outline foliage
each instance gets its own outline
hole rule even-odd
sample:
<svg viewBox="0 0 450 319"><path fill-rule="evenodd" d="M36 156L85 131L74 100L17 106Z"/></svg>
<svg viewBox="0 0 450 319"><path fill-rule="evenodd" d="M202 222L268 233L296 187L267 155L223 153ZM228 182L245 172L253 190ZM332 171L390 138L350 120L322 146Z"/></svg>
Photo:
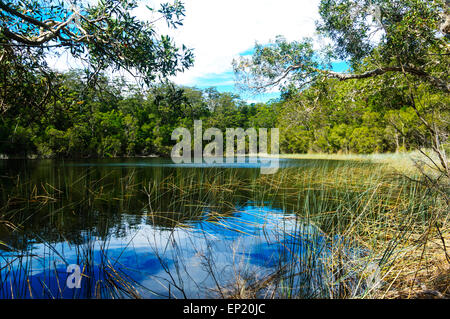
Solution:
<svg viewBox="0 0 450 319"><path fill-rule="evenodd" d="M182 25L185 10L183 5L179 0L171 4L162 4L159 10L148 7L155 18L154 22L144 22L131 14L138 4L135 0L103 0L94 5L89 1L70 2L63 0L46 2L35 0L0 1L0 74L2 78L0 104L2 110L19 105L40 109L55 92L54 87L56 74L48 68L46 59L50 54L57 55L67 51L72 56L86 62L88 66L86 70L90 75L90 84L94 82L99 72L109 69L113 71L126 70L147 84L153 83L154 79L167 77L190 67L193 62L193 52L184 45L179 49L170 37L157 34L155 22L163 18L171 28L175 28Z"/></svg>
<svg viewBox="0 0 450 319"><path fill-rule="evenodd" d="M158 154L168 155L174 142L169 138L176 127L192 128L195 120L203 119L203 128L216 127L223 131L230 127L280 128L281 150L287 153L323 152L362 153L405 151L421 147L428 147L439 151L447 144L450 100L447 90L448 70L448 38L441 26L448 8L443 1L322 0L319 9L321 18L316 29L334 41L334 47L317 52L311 39L289 42L280 35L271 45L256 44L252 58L235 61L236 74L244 87L259 90L276 85L282 88L282 99L263 104L248 104L232 93L220 93L215 88L201 89L176 86L166 81L148 87L130 86L121 78L106 77L103 71L108 67L135 70L149 82L183 70L192 63L190 50L180 50L166 37L157 35L154 23L137 20L131 13L136 6L136 1L105 0L94 6L78 2L78 11L64 2L47 4L31 1L0 2L1 42L0 81L0 154L49 157L108 157ZM73 55L88 60L92 68L61 74L50 70L45 63L45 54L54 50L54 46L70 50ZM152 11L172 27L181 25L185 9L179 1ZM332 70L332 61L338 58L350 60L352 73L337 73ZM59 32L50 31L59 26Z"/></svg>
<svg viewBox="0 0 450 319"><path fill-rule="evenodd" d="M447 3L441 0L432 1L426 0L322 0L319 7L321 17L316 30L333 41L333 46L314 51L312 40L307 38L299 41L289 42L280 35L272 44L264 45L256 44L253 55L249 58L243 57L233 62L234 68L238 81L242 87L248 89L263 90L269 87L281 85L284 89L294 86L301 88L315 81L320 81L323 77L334 78L344 81L355 79L364 79L376 77L385 74L395 77L398 73L410 76L416 80L430 85L435 89L450 93L450 85L448 81L449 57L448 34L446 29L440 28L443 18L449 12ZM331 62L337 59L350 60L354 73L338 73L333 70Z"/></svg>
<svg viewBox="0 0 450 319"><path fill-rule="evenodd" d="M253 126L272 128L275 121L275 116L270 105L248 105L237 96L226 93L220 93L214 88L203 90L185 87L180 87L168 82L154 86L145 93L138 87L128 85L121 79L110 80L104 76L99 76L96 87L91 89L83 83L87 81L84 72L73 71L63 74L58 74L57 79L56 94L50 101L42 106L42 112L38 117L32 109L24 108L19 115L14 108L8 109L0 122L0 154L15 156L36 155L42 157L111 157L160 154L168 155L174 143L171 139L171 132L178 127L192 128L195 120L202 119L204 128L213 127L225 128L230 127L241 127L246 128ZM266 116L269 112L272 116L271 121Z"/></svg>

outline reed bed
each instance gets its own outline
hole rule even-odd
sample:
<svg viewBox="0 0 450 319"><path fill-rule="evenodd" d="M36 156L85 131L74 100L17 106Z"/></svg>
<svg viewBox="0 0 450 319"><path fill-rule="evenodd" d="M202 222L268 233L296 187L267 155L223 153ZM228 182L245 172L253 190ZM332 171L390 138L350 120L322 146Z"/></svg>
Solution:
<svg viewBox="0 0 450 319"><path fill-rule="evenodd" d="M392 166L361 161L343 161L335 162L315 160L302 167L286 168L273 175L260 175L255 171L213 168L144 173L139 169L111 170L101 175L90 167L77 174L63 170L38 185L22 174L1 178L0 243L4 252L0 261L2 272L0 295L12 298L31 297L29 279L33 275L33 259L46 260L46 256L34 256L28 241L38 241L48 247L47 254L60 254L56 246L62 242L80 247L78 264L82 265L87 287L83 296L69 295L60 289L49 288L43 279L40 284L47 298L140 298L142 293L167 298L188 296L186 278L191 278L192 285L218 298L389 298L418 296L420 289L433 296L448 297L448 254L446 250L449 246L448 207L445 201L418 182L419 176L401 174ZM246 229L230 223L238 207L249 203L259 208L276 207L290 214L277 225L277 242L283 243L284 247L278 262L266 272L255 272L244 258L234 252L235 247L229 247L231 276L223 279L224 270L215 258L213 239L204 231L205 247L195 248L214 287L204 287L190 276L183 249L194 242L177 242L176 235L180 231L191 232L194 223L209 224L239 233ZM170 256L175 266L165 265L165 252L154 246L153 251L163 269L164 277L154 276L165 292L153 292L131 277L129 270L116 259L109 256L108 245L110 238L139 225L143 221L156 229L171 233L166 243L176 247ZM135 222L122 222L123 214L135 216ZM48 273L58 274L58 267L50 265L46 268ZM103 257L97 260L93 257L97 251ZM323 242L323 247L318 250L317 241ZM286 223L290 225L289 231L283 232ZM427 276L425 271L434 271Z"/></svg>

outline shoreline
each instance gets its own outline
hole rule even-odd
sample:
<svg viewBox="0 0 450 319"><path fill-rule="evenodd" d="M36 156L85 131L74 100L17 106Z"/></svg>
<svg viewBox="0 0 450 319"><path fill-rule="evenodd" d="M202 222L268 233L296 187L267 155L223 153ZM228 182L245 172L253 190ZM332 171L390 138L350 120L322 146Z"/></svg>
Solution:
<svg viewBox="0 0 450 319"><path fill-rule="evenodd" d="M321 160L344 161L363 161L379 164L386 165L395 170L403 173L407 172L410 173L417 172L417 162L428 162L429 160L417 150L415 151L396 153L383 153L361 154L337 154L317 153L295 154L281 154L277 155L269 154L245 154L245 157L257 157L302 160ZM37 161L41 160L62 161L78 161L117 160L124 159L128 160L137 159L170 159L170 156L159 155L155 154L147 155L123 156L109 157L92 157L80 158L76 157L70 158L46 157L40 157L35 155L29 156L13 156L9 157L5 155L0 155L0 161L17 160L26 160ZM431 150L422 150L434 160L435 156ZM236 154L235 157L242 157Z"/></svg>

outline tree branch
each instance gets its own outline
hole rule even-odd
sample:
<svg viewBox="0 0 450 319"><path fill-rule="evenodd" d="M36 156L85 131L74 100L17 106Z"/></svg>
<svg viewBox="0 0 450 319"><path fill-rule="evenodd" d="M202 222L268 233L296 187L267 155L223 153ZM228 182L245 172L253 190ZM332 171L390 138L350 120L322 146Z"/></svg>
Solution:
<svg viewBox="0 0 450 319"><path fill-rule="evenodd" d="M279 83L289 75L292 71L309 69L314 71L314 72L322 74L330 78L334 78L343 81L354 79L364 79L378 76L390 72L397 72L406 73L420 77L431 83L438 88L446 93L450 93L450 84L446 81L445 81L433 76L422 70L410 67L402 67L398 66L390 67L382 67L358 74L346 73L340 73L327 70L323 70L316 68L308 66L304 66L302 63L297 65L293 65L288 67L279 78L270 83L269 86L277 85Z"/></svg>
<svg viewBox="0 0 450 319"><path fill-rule="evenodd" d="M13 9L7 5L1 0L0 1L0 9L2 9L10 14L20 18L23 20L35 25L46 29L50 29L52 25L49 25L41 21L35 19L29 16L23 14Z"/></svg>
<svg viewBox="0 0 450 319"><path fill-rule="evenodd" d="M24 44L31 46L38 46L53 39L59 35L60 31L73 21L75 15L73 15L64 22L59 23L55 25L46 32L36 38L28 38L10 31L8 28L4 27L2 29L5 36L11 39Z"/></svg>

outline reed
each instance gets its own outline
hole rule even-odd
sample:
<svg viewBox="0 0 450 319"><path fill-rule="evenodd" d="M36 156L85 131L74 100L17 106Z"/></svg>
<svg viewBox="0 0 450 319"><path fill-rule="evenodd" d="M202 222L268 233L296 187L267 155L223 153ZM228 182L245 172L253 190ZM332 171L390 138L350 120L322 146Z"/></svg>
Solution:
<svg viewBox="0 0 450 319"><path fill-rule="evenodd" d="M139 298L143 295L169 298L188 297L193 286L204 295L222 298L374 298L405 296L404 290L411 287L409 278L416 270L416 280L423 271L426 257L447 261L448 233L448 207L445 201L420 183L415 172L401 173L392 166L360 160L334 161L314 160L305 162L305 167L283 168L275 175L259 175L256 170L243 172L238 169L175 169L169 172L153 171L145 173L137 169L113 170L100 174L91 168L85 168L80 175L64 171L39 185L21 174L2 182L0 241L4 252L1 256L1 295L9 298L32 297L30 280L36 260L42 263L67 263L59 245L64 242L77 248L77 263L83 266L83 274L87 279L83 295L69 295L57 285L65 280L57 264L49 265L40 277L41 296L53 298ZM225 268L214 252L215 242L208 232L208 225L243 234L249 226L233 217L239 207L249 203L260 209L278 207L289 215L270 226L273 231L269 237L263 224L258 234L265 243L278 243L272 267L263 272L250 266L246 252L237 254L234 246L225 247L232 258ZM137 227L143 220L155 230L148 238L149 248L162 268L162 275L147 275L145 269L132 269L109 251L108 243L111 237L127 230L120 226ZM185 254L186 250L195 250L213 286L205 286L190 274L190 268ZM132 277L138 272L161 283L159 290L153 291ZM49 248L40 256L36 256L28 243L31 238ZM164 238L168 246L174 247L169 255L156 244L162 232L171 234ZM448 283L441 279L438 294L448 294ZM198 241L186 239L201 234L203 246L197 247ZM123 253L131 251L132 240ZM181 232L188 233L187 237L178 238ZM123 215L134 216L124 222ZM445 275L448 269L438 270ZM193 225L203 225L200 230Z"/></svg>

